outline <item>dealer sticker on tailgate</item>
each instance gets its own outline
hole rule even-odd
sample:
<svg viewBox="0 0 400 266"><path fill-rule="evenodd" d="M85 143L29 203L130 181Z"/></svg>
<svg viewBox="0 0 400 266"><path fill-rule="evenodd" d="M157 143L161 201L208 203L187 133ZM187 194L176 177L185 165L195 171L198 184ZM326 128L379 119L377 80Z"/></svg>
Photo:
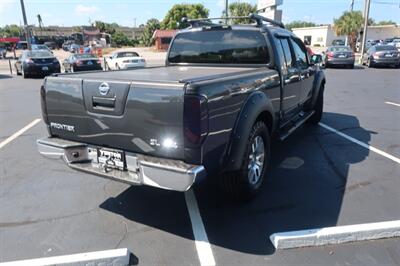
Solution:
<svg viewBox="0 0 400 266"><path fill-rule="evenodd" d="M99 150L98 148L98 162L112 168L115 168L120 170L124 170L125 164L125 156L123 152L114 150L104 149L100 148Z"/></svg>

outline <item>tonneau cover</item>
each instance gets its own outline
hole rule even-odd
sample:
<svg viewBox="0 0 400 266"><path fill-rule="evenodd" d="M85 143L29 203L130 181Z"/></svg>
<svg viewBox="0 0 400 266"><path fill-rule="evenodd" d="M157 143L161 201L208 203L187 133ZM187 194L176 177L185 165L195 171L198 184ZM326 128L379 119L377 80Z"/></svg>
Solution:
<svg viewBox="0 0 400 266"><path fill-rule="evenodd" d="M106 80L142 81L151 82L164 82L168 83L173 82L179 82L184 83L196 80L203 80L240 74L253 71L258 68L230 67L208 67L186 66L171 66L167 67L164 66L160 67L155 67L117 71L97 72L75 73L71 74L61 75L64 79L69 77L85 79Z"/></svg>

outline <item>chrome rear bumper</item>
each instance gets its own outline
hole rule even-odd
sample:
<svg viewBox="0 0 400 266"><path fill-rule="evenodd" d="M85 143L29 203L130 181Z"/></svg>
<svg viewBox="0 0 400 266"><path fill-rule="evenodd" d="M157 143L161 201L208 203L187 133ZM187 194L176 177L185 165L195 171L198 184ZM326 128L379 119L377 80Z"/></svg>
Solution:
<svg viewBox="0 0 400 266"><path fill-rule="evenodd" d="M62 158L71 168L121 182L127 183L133 185L146 185L169 190L182 191L186 191L190 189L195 182L205 178L206 174L206 170L203 166L187 164L181 161L151 157L133 153L125 152L125 156L126 170L122 171L117 169L109 168L97 161L97 148L102 148L82 143L49 137L37 140L38 149L41 154L47 157L57 159Z"/></svg>

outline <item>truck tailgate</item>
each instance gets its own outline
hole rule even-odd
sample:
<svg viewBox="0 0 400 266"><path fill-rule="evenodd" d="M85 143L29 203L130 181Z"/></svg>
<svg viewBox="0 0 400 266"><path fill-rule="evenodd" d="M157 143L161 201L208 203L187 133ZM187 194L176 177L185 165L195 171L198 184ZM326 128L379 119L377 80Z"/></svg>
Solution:
<svg viewBox="0 0 400 266"><path fill-rule="evenodd" d="M184 84L176 82L140 82L118 79L101 79L75 75L67 76L50 77L45 80L45 98L49 127L52 135L65 139L106 147L144 154L179 159L183 159L184 155L183 124L183 106ZM161 144L167 142L168 149Z"/></svg>

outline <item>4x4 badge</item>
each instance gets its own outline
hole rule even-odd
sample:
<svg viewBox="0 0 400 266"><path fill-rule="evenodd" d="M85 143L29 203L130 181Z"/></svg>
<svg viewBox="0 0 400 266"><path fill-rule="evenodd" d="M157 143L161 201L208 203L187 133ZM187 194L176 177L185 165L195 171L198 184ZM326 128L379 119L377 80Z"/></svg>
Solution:
<svg viewBox="0 0 400 266"><path fill-rule="evenodd" d="M99 86L99 90L100 94L104 96L107 95L110 89L109 85L107 84L109 83L104 82Z"/></svg>

